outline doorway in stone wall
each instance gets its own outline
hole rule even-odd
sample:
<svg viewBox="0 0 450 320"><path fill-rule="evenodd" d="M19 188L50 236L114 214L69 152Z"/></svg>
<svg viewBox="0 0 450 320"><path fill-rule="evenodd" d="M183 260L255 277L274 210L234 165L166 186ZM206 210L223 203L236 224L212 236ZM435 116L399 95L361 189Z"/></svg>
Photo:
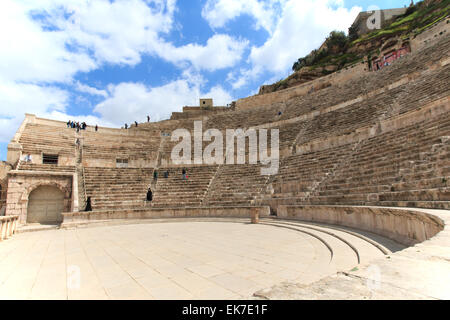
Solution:
<svg viewBox="0 0 450 320"><path fill-rule="evenodd" d="M27 223L54 224L62 223L62 214L64 207L64 193L56 187L50 186L41 186L30 192L27 213Z"/></svg>

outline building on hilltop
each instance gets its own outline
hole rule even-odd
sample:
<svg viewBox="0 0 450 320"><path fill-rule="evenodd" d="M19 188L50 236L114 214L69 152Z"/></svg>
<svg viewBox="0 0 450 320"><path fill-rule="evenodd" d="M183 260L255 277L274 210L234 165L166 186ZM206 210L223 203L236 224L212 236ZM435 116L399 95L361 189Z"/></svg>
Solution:
<svg viewBox="0 0 450 320"><path fill-rule="evenodd" d="M394 18L399 16L405 14L407 8L398 8L394 9L378 10L360 12L353 23L351 28L354 30L359 37L363 35L382 28L386 27Z"/></svg>

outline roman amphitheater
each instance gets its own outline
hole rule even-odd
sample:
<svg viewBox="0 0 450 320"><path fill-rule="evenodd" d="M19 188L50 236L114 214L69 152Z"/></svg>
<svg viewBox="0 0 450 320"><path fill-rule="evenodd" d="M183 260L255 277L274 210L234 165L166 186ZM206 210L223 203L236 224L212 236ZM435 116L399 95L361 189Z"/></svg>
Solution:
<svg viewBox="0 0 450 320"><path fill-rule="evenodd" d="M366 62L291 88L241 99L226 107L188 107L167 121L143 123L125 130L100 127L97 132L92 126L78 132L62 122L44 119L28 113L8 147L7 161L1 168L2 205L0 255L0 299L450 299L450 109L449 97L450 69L450 39L448 19L410 42L411 52L376 73L368 70ZM279 169L276 175L260 175L261 164L203 164L177 165L172 161L171 152L178 141L171 140L173 131L182 127L193 133L195 121L201 121L203 129L279 129ZM187 172L187 180L182 177L183 167Z"/></svg>

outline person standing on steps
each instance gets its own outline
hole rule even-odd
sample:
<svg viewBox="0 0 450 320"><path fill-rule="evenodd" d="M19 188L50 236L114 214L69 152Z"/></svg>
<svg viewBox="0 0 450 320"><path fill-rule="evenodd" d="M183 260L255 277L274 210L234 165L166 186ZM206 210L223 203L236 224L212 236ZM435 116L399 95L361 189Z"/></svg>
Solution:
<svg viewBox="0 0 450 320"><path fill-rule="evenodd" d="M164 178L167 179L168 179L169 175L169 171L167 169L164 173Z"/></svg>
<svg viewBox="0 0 450 320"><path fill-rule="evenodd" d="M128 129L128 125L129 124L125 123L125 129Z"/></svg>
<svg viewBox="0 0 450 320"><path fill-rule="evenodd" d="M151 116L147 115L147 122L150 122L150 117Z"/></svg>
<svg viewBox="0 0 450 320"><path fill-rule="evenodd" d="M95 130L97 133L98 129L98 125L95 125Z"/></svg>
<svg viewBox="0 0 450 320"><path fill-rule="evenodd" d="M87 212L92 211L91 201L91 197L88 197L87 200L85 210Z"/></svg>
<svg viewBox="0 0 450 320"><path fill-rule="evenodd" d="M150 202L152 201L152 196L153 198L151 188L148 188L146 199L149 203Z"/></svg>
<svg viewBox="0 0 450 320"><path fill-rule="evenodd" d="M187 172L185 168L183 168L182 171L182 178L183 180L187 180Z"/></svg>
<svg viewBox="0 0 450 320"><path fill-rule="evenodd" d="M139 122L135 121L135 126L138 127L138 123Z"/></svg>
<svg viewBox="0 0 450 320"><path fill-rule="evenodd" d="M153 177L156 182L158 178L158 172L155 170L153 174Z"/></svg>

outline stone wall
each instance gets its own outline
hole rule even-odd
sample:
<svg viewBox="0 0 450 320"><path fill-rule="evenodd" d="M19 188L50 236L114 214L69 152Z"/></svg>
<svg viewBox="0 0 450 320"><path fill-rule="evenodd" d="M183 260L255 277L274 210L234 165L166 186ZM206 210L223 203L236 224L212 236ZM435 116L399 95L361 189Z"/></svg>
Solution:
<svg viewBox="0 0 450 320"><path fill-rule="evenodd" d="M301 85L270 93L261 95L257 95L246 98L240 99L236 101L236 110L242 110L266 106L282 102L295 97L299 97L307 95L312 92L321 88L324 88L336 85L356 77L368 71L368 65L365 63L359 63L352 66L320 78Z"/></svg>
<svg viewBox="0 0 450 320"><path fill-rule="evenodd" d="M64 220L62 226L68 226L97 221L118 220L143 219L182 218L208 218L212 217L219 218L250 218L256 211L260 217L266 217L270 216L270 208L266 206L261 207L247 206L238 206L236 207L200 207L178 208L148 208L124 210L116 211L112 210L88 212L73 212L63 213Z"/></svg>
<svg viewBox="0 0 450 320"><path fill-rule="evenodd" d="M337 206L292 206L280 205L277 214L279 218L288 219L294 219L311 222L325 223L335 225L345 226L371 232L391 239L408 246L422 242L431 238L444 229L444 222L438 217L413 209L404 209L381 207L359 207Z"/></svg>
<svg viewBox="0 0 450 320"><path fill-rule="evenodd" d="M425 46L430 45L433 41L438 41L450 31L450 27L449 18L447 18L434 25L420 34L415 37L411 40L411 50L414 52Z"/></svg>
<svg viewBox="0 0 450 320"><path fill-rule="evenodd" d="M189 119L194 118L199 118L204 117L215 114L224 112L228 110L229 110L229 108L224 106L220 107L194 107L187 106L183 107L183 112L173 112L170 119L173 120Z"/></svg>
<svg viewBox="0 0 450 320"><path fill-rule="evenodd" d="M19 215L19 223L22 224L26 223L27 219L28 200L31 192L41 186L54 186L61 190L64 194L64 211L78 210L77 179L76 174L26 171L17 171L15 170L8 173L8 183L6 209L6 215Z"/></svg>
<svg viewBox="0 0 450 320"><path fill-rule="evenodd" d="M405 13L407 9L405 8L394 8L396 9L376 10L372 11L360 12L352 26L357 28L357 34L360 36L369 33L378 29L382 29L387 26L394 17L399 16Z"/></svg>
<svg viewBox="0 0 450 320"><path fill-rule="evenodd" d="M7 190L7 173L12 169L12 165L6 162L2 161L0 161L0 216L3 216L5 213L6 200Z"/></svg>

